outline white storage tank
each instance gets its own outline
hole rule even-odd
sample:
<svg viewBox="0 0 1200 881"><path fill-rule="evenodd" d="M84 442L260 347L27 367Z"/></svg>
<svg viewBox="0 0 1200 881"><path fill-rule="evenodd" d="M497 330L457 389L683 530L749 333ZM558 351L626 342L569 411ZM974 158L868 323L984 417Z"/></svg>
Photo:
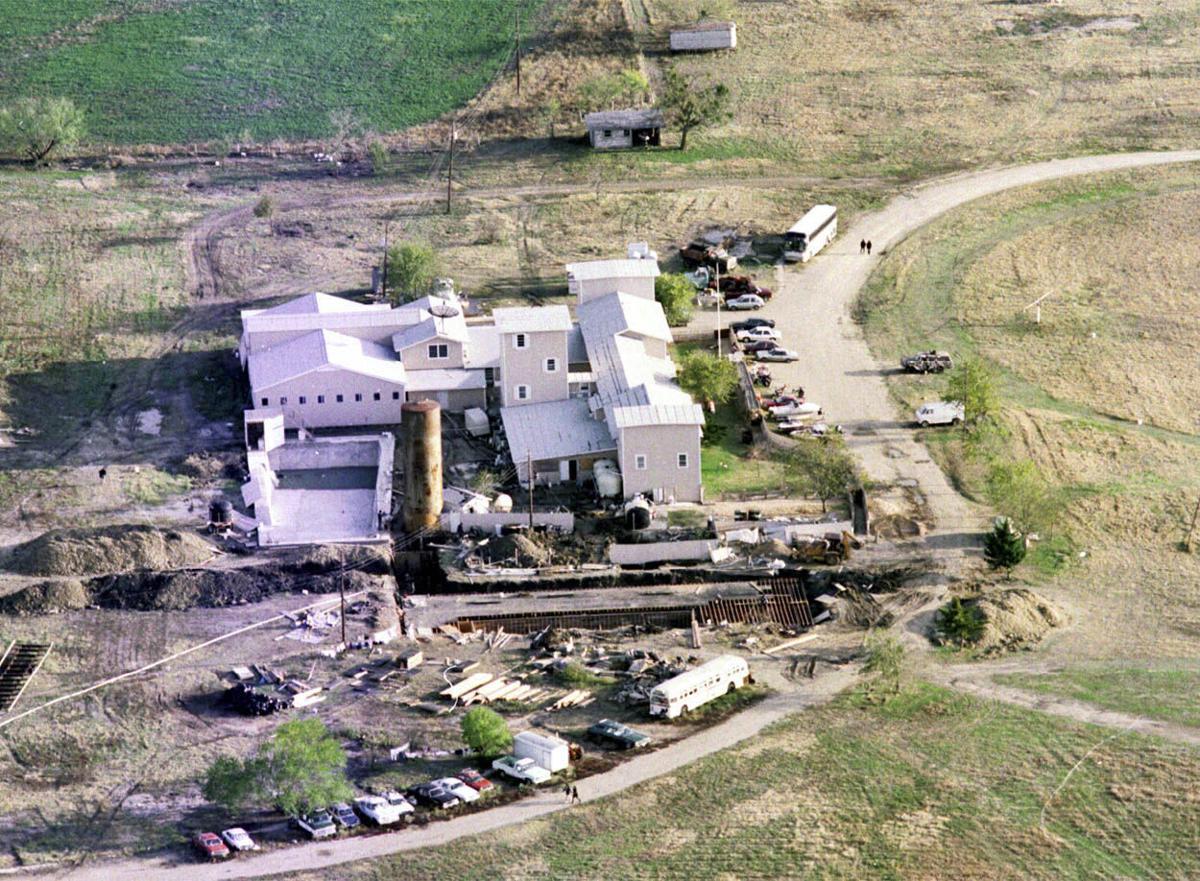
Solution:
<svg viewBox="0 0 1200 881"><path fill-rule="evenodd" d="M602 459L595 462L593 466L593 475L599 495L603 498L609 498L620 497L622 492L622 479L617 463L610 459Z"/></svg>
<svg viewBox="0 0 1200 881"><path fill-rule="evenodd" d="M490 432L490 423L487 414L483 409L477 408L469 408L464 411L464 416L465 428L470 435L476 437L486 437Z"/></svg>
<svg viewBox="0 0 1200 881"><path fill-rule="evenodd" d="M524 731L514 736L513 754L518 758L530 758L539 766L552 773L564 770L569 766L569 745L565 740L549 734L542 734L532 731Z"/></svg>
<svg viewBox="0 0 1200 881"><path fill-rule="evenodd" d="M497 513L511 513L513 506L513 499L508 495L504 493L499 493L492 502L491 509Z"/></svg>

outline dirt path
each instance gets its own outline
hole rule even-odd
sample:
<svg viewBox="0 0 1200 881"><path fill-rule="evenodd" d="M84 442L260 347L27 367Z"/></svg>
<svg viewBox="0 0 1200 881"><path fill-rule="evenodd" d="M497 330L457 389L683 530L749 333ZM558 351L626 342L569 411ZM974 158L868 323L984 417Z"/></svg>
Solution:
<svg viewBox="0 0 1200 881"><path fill-rule="evenodd" d="M356 860L379 857L415 849L440 845L569 809L556 786L526 799L483 812L390 834L355 837L278 850L222 864L200 864L192 861L176 862L163 858L111 862L60 869L51 876L64 881L108 881L115 878L137 878L141 881L217 881L221 879L253 878L289 872L317 870ZM856 672L848 668L826 673L799 691L776 695L717 725L658 750L627 761L612 770L581 781L578 789L584 802L606 797L648 780L664 775L751 737L787 715L827 702L853 682Z"/></svg>

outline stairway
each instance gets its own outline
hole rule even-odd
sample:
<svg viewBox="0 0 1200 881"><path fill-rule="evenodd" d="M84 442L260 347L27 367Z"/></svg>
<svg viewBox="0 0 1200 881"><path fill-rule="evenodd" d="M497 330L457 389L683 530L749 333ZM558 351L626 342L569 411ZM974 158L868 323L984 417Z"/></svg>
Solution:
<svg viewBox="0 0 1200 881"><path fill-rule="evenodd" d="M52 648L51 643L12 642L0 658L0 713L6 713L12 709L30 681L37 672Z"/></svg>

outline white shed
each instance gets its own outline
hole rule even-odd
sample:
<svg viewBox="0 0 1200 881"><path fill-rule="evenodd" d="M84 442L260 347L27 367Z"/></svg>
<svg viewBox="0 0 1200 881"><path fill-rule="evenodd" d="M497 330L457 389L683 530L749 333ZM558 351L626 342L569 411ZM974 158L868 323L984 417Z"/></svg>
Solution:
<svg viewBox="0 0 1200 881"><path fill-rule="evenodd" d="M569 745L565 740L549 734L542 734L532 731L524 731L514 736L513 753L517 758L530 758L539 766L552 773L566 769L569 765Z"/></svg>
<svg viewBox="0 0 1200 881"><path fill-rule="evenodd" d="M713 51L729 49L735 49L737 44L736 23L731 21L714 21L700 23L690 27L672 30L670 34L670 48L672 52L703 51Z"/></svg>

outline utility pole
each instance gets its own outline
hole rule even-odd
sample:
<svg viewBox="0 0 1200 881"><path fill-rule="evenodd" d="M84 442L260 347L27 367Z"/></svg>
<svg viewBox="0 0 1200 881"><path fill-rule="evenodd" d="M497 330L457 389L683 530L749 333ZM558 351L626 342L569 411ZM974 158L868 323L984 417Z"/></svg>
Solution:
<svg viewBox="0 0 1200 881"><path fill-rule="evenodd" d="M344 647L347 646L346 627L345 589L345 573L343 572L339 581L340 603L341 642Z"/></svg>
<svg viewBox="0 0 1200 881"><path fill-rule="evenodd" d="M532 464L531 449L527 453L527 477L529 485L529 527L532 532L534 524L534 476L532 470Z"/></svg>
<svg viewBox="0 0 1200 881"><path fill-rule="evenodd" d="M716 334L717 340L718 358L722 357L721 324L721 305L723 300L723 296L720 287L720 277L719 258L714 259L714 265L716 284L717 331Z"/></svg>
<svg viewBox="0 0 1200 881"><path fill-rule="evenodd" d="M521 93L521 64L522 56L521 39L520 10L519 5L515 10L516 25L515 28L515 41L516 47L515 51L516 67L516 92L519 97Z"/></svg>
<svg viewBox="0 0 1200 881"><path fill-rule="evenodd" d="M1193 534L1195 530L1198 516L1200 516L1200 498L1198 498L1197 503L1192 516L1188 532L1184 544L1184 548L1186 552L1191 553L1193 549Z"/></svg>
<svg viewBox="0 0 1200 881"><path fill-rule="evenodd" d="M457 134L456 123L452 123L450 132L449 153L448 173L446 203L446 215L451 213L454 153Z"/></svg>
<svg viewBox="0 0 1200 881"><path fill-rule="evenodd" d="M383 255L381 277L381 292L384 299L387 300L388 296L387 292L388 268L389 230L390 222L385 220L383 244Z"/></svg>

